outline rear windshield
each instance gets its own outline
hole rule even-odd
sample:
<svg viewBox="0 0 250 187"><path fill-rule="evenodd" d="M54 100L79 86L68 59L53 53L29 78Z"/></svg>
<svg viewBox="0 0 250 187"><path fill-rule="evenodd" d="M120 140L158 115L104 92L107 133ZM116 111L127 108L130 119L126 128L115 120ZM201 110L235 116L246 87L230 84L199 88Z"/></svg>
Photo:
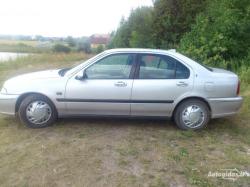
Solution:
<svg viewBox="0 0 250 187"><path fill-rule="evenodd" d="M209 71L213 72L213 69L208 66L204 65L200 63L198 63Z"/></svg>

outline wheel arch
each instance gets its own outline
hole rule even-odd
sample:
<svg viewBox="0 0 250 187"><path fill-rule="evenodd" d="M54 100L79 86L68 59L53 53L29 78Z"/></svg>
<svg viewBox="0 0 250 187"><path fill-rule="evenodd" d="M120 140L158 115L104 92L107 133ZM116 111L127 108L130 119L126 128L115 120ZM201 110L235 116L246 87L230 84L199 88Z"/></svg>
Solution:
<svg viewBox="0 0 250 187"><path fill-rule="evenodd" d="M184 102L191 99L196 99L201 101L205 103L207 106L210 112L211 115L212 111L211 107L209 103L205 98L197 96L192 96L184 98L181 100L176 104L172 113L172 115L173 117L179 105Z"/></svg>
<svg viewBox="0 0 250 187"><path fill-rule="evenodd" d="M57 111L57 109L55 103L46 95L42 93L36 92L26 92L28 93L24 93L19 96L16 102L15 107L15 113L17 113L22 102L27 96L35 94L33 95L39 95L45 97L53 104L55 109L56 109L56 113Z"/></svg>

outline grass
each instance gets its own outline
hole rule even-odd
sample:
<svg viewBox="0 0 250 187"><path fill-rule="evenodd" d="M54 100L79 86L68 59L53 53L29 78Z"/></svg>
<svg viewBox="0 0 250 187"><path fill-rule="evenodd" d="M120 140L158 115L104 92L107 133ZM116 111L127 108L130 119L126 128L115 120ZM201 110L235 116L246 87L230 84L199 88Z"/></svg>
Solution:
<svg viewBox="0 0 250 187"><path fill-rule="evenodd" d="M51 50L49 46L38 46L40 45L38 41L34 41L16 40L6 40L0 39L0 51L3 52L11 52L28 53L35 53L50 52Z"/></svg>
<svg viewBox="0 0 250 187"><path fill-rule="evenodd" d="M1 44L5 45L3 44L8 45L17 45L21 43L25 44L26 45L33 46L33 47L37 46L38 42L39 41L36 41L32 40L34 41L22 40L14 40L0 39L0 46Z"/></svg>
<svg viewBox="0 0 250 187"><path fill-rule="evenodd" d="M234 117L212 120L206 129L196 132L178 130L171 121L159 120L93 119L61 119L52 127L41 129L30 129L19 123L17 119L6 116L0 116L0 180L1 186L153 186L157 187L170 186L222 186L229 187L250 185L250 178L240 178L234 182L218 178L208 178L209 171L215 172L224 169L236 168L250 172L250 86L242 83L242 94L244 98L244 104L239 114ZM13 75L33 71L70 66L89 57L84 54L72 53L68 54L41 54L24 57L0 65L0 83Z"/></svg>

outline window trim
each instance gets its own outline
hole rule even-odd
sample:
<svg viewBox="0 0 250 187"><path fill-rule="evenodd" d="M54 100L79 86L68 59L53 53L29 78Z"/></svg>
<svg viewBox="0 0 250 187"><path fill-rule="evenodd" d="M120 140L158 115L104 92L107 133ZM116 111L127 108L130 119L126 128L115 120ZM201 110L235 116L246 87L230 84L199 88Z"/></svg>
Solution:
<svg viewBox="0 0 250 187"><path fill-rule="evenodd" d="M136 67L134 79L141 80L185 80L190 78L191 74L191 72L189 68L184 64L177 59L172 56L164 54L147 53L138 53L136 59ZM177 78L176 77L176 66L177 66L175 63L175 78L149 78L151 79L145 78L146 79L139 78L140 68L140 59L142 55L143 57L143 55L160 56L164 56L169 57L174 59L179 63L188 69L189 73L189 76L186 78L181 78L183 79Z"/></svg>
<svg viewBox="0 0 250 187"><path fill-rule="evenodd" d="M133 60L131 68L129 73L129 77L127 78L118 79L118 78L93 78L95 79L91 78L92 79L86 78L88 80L125 80L134 79L135 72L135 68L137 60L137 54L135 53L131 53L127 52L129 53L120 53L110 54L102 58L97 60L97 61L93 63L89 66L83 69L82 72L83 70L85 71L97 63L100 62L100 61L112 56L123 55L131 55L133 56Z"/></svg>

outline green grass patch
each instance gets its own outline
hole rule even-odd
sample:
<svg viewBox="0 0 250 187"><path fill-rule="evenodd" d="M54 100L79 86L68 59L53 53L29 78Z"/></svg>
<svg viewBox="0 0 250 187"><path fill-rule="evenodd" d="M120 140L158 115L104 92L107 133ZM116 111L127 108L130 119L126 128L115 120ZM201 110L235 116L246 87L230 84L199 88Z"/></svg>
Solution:
<svg viewBox="0 0 250 187"><path fill-rule="evenodd" d="M12 117L0 116L0 182L2 186L62 186L66 184L70 186L122 186L176 186L225 186L229 187L240 186L249 186L249 178L240 178L236 181L232 182L218 178L208 178L208 172L234 168L249 171L250 159L250 86L243 82L241 92L244 98L244 104L239 114L233 117L213 120L209 123L208 128L201 131L181 131L176 128L171 121L161 120L123 120L95 119L61 119L52 127L41 129L30 129L19 123L18 119ZM35 71L73 66L85 60L91 56L81 53L58 54L54 53L43 53L23 57L0 64L0 82L3 83L6 79L19 74Z"/></svg>

